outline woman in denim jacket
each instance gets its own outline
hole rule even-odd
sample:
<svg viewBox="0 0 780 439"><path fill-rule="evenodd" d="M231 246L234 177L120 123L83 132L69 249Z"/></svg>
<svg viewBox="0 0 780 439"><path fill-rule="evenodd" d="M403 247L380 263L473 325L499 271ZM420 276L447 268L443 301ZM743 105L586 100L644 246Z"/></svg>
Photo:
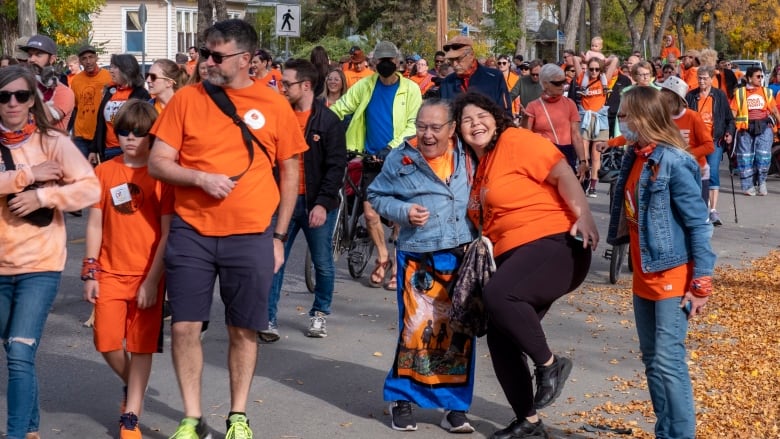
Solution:
<svg viewBox="0 0 780 439"><path fill-rule="evenodd" d="M472 160L454 136L455 126L450 105L445 101L430 99L423 103L417 115L416 126L417 135L390 152L385 161L381 172L368 189L368 200L380 215L400 225L397 249L397 301L399 309L399 334L393 365L386 378L384 386L384 399L391 402L392 429L409 431L418 429L412 414L411 402L423 408L442 408L446 410L441 426L452 433L469 433L474 431L465 414L471 405L474 383L475 339L453 330L450 320L451 301L448 290L456 275L464 254L463 247L476 238L477 233L465 214L471 185Z"/></svg>
<svg viewBox="0 0 780 439"><path fill-rule="evenodd" d="M630 257L635 268L633 282L635 320L651 398L657 419L655 429L656 438L694 439L695 435L695 416L691 383L686 362L685 340L687 333L687 320L703 312L712 290L711 278L716 258L709 244L713 226L709 223L707 207L701 196L700 169L693 157L686 152L687 146L667 109L661 101L659 92L649 87L637 87L624 94L618 118L621 132L632 146L628 148L618 180L611 215L607 241L613 245L630 242Z"/></svg>

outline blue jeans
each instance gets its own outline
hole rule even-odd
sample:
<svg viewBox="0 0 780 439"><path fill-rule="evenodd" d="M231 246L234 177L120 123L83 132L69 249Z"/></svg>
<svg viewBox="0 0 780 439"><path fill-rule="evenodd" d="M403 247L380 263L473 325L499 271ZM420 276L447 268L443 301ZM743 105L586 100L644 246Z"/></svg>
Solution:
<svg viewBox="0 0 780 439"><path fill-rule="evenodd" d="M686 357L685 342L688 324L686 314L680 307L681 296L657 301L647 300L634 295L634 312L638 336L650 394L656 418L655 434L658 439L695 439L695 417L692 388Z"/></svg>
<svg viewBox="0 0 780 439"><path fill-rule="evenodd" d="M39 421L38 386L36 371L35 358L48 314L57 293L61 275L60 271L4 276L0 276L0 338L7 356L8 378L7 406L8 410L7 429L8 439L23 439L28 432L38 431Z"/></svg>
<svg viewBox="0 0 780 439"><path fill-rule="evenodd" d="M715 149L713 152L706 156L707 162L710 167L709 190L719 190L720 184L719 169L723 154L723 150L719 143L716 140L715 145Z"/></svg>
<svg viewBox="0 0 780 439"><path fill-rule="evenodd" d="M306 208L305 195L299 195L288 228L288 239L284 246L285 254L285 262L274 276L269 299L269 322L276 324L277 307L283 282L286 263L296 236L299 230L303 231L310 251L315 272L315 282L314 301L308 315L313 316L316 311L329 314L334 289L335 275L335 266L333 258L332 238L339 210L334 209L328 212L325 223L321 226L315 228L309 227L309 212ZM272 224L276 222L275 215Z"/></svg>
<svg viewBox="0 0 780 439"><path fill-rule="evenodd" d="M74 137L73 142L80 151L81 151L85 158L89 156L89 147L93 140L89 140L82 137Z"/></svg>

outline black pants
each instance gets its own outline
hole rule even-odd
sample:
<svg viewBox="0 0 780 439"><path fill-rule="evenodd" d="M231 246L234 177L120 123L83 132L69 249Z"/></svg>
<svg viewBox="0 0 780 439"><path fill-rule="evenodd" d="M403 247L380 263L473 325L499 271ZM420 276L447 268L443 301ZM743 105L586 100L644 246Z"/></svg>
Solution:
<svg viewBox="0 0 780 439"><path fill-rule="evenodd" d="M542 364L550 359L552 353L548 346L545 334L541 325L541 320L556 300L575 289L584 281L590 266L592 250L582 248L582 242L573 239L567 232L542 238L513 249L497 258L498 269L485 288L484 299L489 315L487 339L495 372L509 403L520 420L534 414L532 376L526 360L526 354L536 364Z"/></svg>

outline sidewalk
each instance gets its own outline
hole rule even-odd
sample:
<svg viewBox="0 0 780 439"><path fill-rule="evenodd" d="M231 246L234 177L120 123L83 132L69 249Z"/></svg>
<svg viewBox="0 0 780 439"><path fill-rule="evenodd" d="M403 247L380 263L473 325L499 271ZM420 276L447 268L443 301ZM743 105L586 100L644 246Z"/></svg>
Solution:
<svg viewBox="0 0 780 439"><path fill-rule="evenodd" d="M279 315L281 342L262 346L247 412L256 438L452 438L438 426L443 414L433 410L415 410L418 432L397 432L390 429L386 403L382 399L382 383L392 361L397 322L395 293L364 286L365 277L357 282L349 277L343 259L338 264L333 314L328 320L328 338L313 340L302 335L309 323L307 314L312 299L303 282L303 239L298 239L288 266ZM608 261L602 257L606 244L607 208L606 185L599 185L599 197L590 201L603 239L594 256L590 274L583 288L557 302L543 322L553 351L572 357L575 367L560 399L540 413L552 438L592 438L598 435L580 430L586 412L611 400L615 406L649 398L646 389L638 387L643 375L630 304L629 275L625 273L616 290L607 281ZM91 330L80 326L89 314L89 307L81 299L81 282L78 277L86 218L69 217L69 258L61 290L49 319L37 360L41 390L41 438L104 438L117 436L121 385L92 346ZM739 223L735 225L728 173L721 170L722 189L719 210L725 225L714 230L713 245L721 263L737 266L780 245L780 178L769 177L769 197L736 196ZM226 365L227 339L220 301L216 299L210 328L204 340L203 414L215 433L215 439L224 437L229 392ZM181 417L182 405L170 357L170 335L166 327L166 353L156 356L141 424L145 438L164 439L173 433ZM480 338L477 348L476 388L470 417L478 431L469 437L482 438L507 425L513 416L493 373L485 340ZM643 416L618 414L608 417L614 427L637 426L651 432L653 427ZM5 431L6 399L0 397L0 432ZM0 393L6 394L7 375L5 364L0 369Z"/></svg>

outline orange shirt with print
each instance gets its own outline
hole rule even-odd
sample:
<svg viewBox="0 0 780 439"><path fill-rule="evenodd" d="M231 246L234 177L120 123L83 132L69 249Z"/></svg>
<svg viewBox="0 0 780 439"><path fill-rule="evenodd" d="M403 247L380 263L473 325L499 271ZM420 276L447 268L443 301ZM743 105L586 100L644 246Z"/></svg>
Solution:
<svg viewBox="0 0 780 439"><path fill-rule="evenodd" d="M196 186L175 186L175 212L186 222L204 236L221 236L265 232L279 203L279 191L271 169L277 162L288 159L308 149L291 106L285 98L258 81L254 81L251 86L239 89L225 89L227 95L236 107L238 116L244 120L252 133L263 143L273 162L255 145L254 161L226 199L215 199ZM151 132L178 152L178 160L181 167L235 177L247 168L249 156L239 128L214 103L201 83L180 89L173 97L155 123Z"/></svg>
<svg viewBox="0 0 780 439"><path fill-rule="evenodd" d="M282 92L283 87L281 82L282 78L281 74L278 70L271 68L265 76L261 78L257 78L257 81L266 85L280 92Z"/></svg>
<svg viewBox="0 0 780 439"><path fill-rule="evenodd" d="M480 205L482 206L483 232L494 244L494 254L498 256L509 250L544 237L569 231L576 220L575 216L569 209L555 187L545 181L553 167L565 157L548 139L525 129L509 128L499 138L495 148L481 158L470 197L468 209L469 218L476 226L480 225Z"/></svg>
<svg viewBox="0 0 780 439"><path fill-rule="evenodd" d="M689 144L689 151L697 161L701 168L707 164L706 156L714 151L714 143L712 137L712 131L707 127L699 114L695 111L686 108L682 115L673 118L675 123L678 127L683 138Z"/></svg>
<svg viewBox="0 0 780 439"><path fill-rule="evenodd" d="M581 100L581 104L584 110L598 111L606 104L606 94L600 76L595 78L589 78L588 82L585 86ZM583 72L576 78L577 84L582 84L582 80L585 73Z"/></svg>
<svg viewBox="0 0 780 439"><path fill-rule="evenodd" d="M91 207L102 210L102 237L100 253L98 259L103 271L120 275L146 275L150 270L158 244L161 238L161 216L173 214L173 188L150 176L147 167L132 168L124 165L122 155L102 163L94 170L101 184L101 199ZM131 199L118 205L114 202L113 191L124 190L129 191Z"/></svg>
<svg viewBox="0 0 780 439"><path fill-rule="evenodd" d="M682 296L692 280L693 270L693 260L685 264L656 273L646 273L639 269L635 269L633 273L633 293L646 300L657 301ZM630 256L633 267L642 267L639 245L638 218L637 205L637 188L641 172L648 159L638 154L626 181L625 192L625 210L630 240Z"/></svg>
<svg viewBox="0 0 780 439"><path fill-rule="evenodd" d="M106 69L99 69L95 74L91 75L85 71L77 74L69 84L74 93L76 109L73 131L74 137L81 137L88 140L92 140L95 134L98 115L97 113L101 103L103 90L105 86L111 82L111 75Z"/></svg>
<svg viewBox="0 0 780 439"><path fill-rule="evenodd" d="M113 148L119 148L119 141L113 127L113 120L119 110L126 102L129 99L133 89L128 87L126 88L117 88L116 91L107 102L103 111L106 124L106 136L105 145L106 149Z"/></svg>

